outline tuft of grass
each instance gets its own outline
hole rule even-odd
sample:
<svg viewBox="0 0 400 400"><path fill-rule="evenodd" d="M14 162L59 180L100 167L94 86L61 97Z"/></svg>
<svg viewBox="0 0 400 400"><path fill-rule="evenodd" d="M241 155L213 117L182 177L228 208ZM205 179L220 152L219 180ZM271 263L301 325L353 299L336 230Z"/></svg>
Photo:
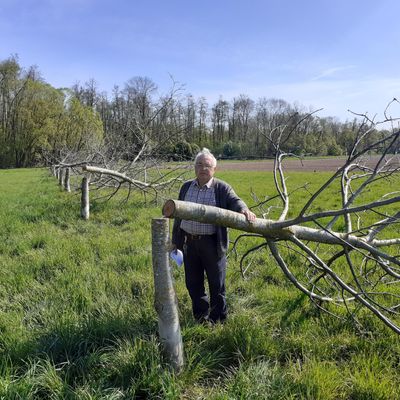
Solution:
<svg viewBox="0 0 400 400"><path fill-rule="evenodd" d="M348 370L349 398L359 400L375 399L384 400L400 398L399 379L396 365L394 369L390 364L390 360L384 357L372 354L368 351L354 355L351 360L346 369Z"/></svg>
<svg viewBox="0 0 400 400"><path fill-rule="evenodd" d="M225 381L224 388L211 397L216 400L241 399L251 400L262 399L280 400L289 399L294 399L290 393L290 384L285 376L280 366L272 361L268 360L260 360L254 363L241 363L238 368L234 368L228 371Z"/></svg>
<svg viewBox="0 0 400 400"><path fill-rule="evenodd" d="M298 394L299 398L321 400L336 400L348 398L347 387L342 384L342 379L340 366L331 361L321 361L314 358L308 359L308 358L301 362L298 360L290 365L288 377L292 383L290 391L293 395Z"/></svg>

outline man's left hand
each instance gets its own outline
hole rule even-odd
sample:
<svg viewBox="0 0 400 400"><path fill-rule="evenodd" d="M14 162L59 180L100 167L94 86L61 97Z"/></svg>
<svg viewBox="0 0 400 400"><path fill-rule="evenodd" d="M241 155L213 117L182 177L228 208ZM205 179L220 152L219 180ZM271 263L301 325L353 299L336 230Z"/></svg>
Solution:
<svg viewBox="0 0 400 400"><path fill-rule="evenodd" d="M245 215L247 220L250 222L254 222L256 218L256 216L251 210L247 209L243 210L240 212Z"/></svg>

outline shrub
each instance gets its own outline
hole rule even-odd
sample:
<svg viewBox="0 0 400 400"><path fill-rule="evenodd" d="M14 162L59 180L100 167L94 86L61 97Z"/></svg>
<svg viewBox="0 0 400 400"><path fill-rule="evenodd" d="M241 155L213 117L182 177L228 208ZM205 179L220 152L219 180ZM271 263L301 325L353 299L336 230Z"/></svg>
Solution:
<svg viewBox="0 0 400 400"><path fill-rule="evenodd" d="M195 143L190 143L184 140L177 142L172 148L172 152L171 157L174 161L189 160L193 158L200 150L200 147Z"/></svg>
<svg viewBox="0 0 400 400"><path fill-rule="evenodd" d="M342 154L342 150L340 146L334 141L332 143L328 145L327 154L327 155L332 156L338 156Z"/></svg>
<svg viewBox="0 0 400 400"><path fill-rule="evenodd" d="M241 155L241 148L240 144L229 141L230 142L225 143L223 147L223 155L227 157L237 157Z"/></svg>

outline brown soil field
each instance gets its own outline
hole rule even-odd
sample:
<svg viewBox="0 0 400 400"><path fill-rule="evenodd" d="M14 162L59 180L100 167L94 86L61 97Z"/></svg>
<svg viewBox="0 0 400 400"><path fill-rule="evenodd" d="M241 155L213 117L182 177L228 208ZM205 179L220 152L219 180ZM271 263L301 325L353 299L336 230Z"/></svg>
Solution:
<svg viewBox="0 0 400 400"><path fill-rule="evenodd" d="M323 158L319 159L313 158L300 160L298 159L286 159L283 164L283 168L287 171L310 172L336 171L339 168L346 162L346 158L342 157L338 157L334 158ZM221 171L227 170L248 171L273 171L273 160L256 160L254 161L219 161L217 169ZM373 168L379 159L379 156L374 155L372 156L368 156L363 159L363 164ZM392 158L390 164L391 166L399 168L400 166L400 159L399 155L392 156L387 159Z"/></svg>

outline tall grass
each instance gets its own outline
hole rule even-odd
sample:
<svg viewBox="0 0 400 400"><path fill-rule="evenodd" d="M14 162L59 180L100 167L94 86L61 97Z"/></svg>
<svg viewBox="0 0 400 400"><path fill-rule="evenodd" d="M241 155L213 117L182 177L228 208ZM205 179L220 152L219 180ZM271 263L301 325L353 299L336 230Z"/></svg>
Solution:
<svg viewBox="0 0 400 400"><path fill-rule="evenodd" d="M150 230L151 218L161 216L160 206L145 206L139 198L122 205L118 197L107 203L93 202L90 221L79 219L79 194L62 192L54 179L41 169L0 171L0 399L110 399L145 398L176 399L400 399L398 369L400 357L399 339L367 313L362 317L368 328L361 333L350 321L341 320L320 312L286 280L265 250L255 254L246 281L240 277L238 262L232 254L229 259L227 286L230 317L226 323L212 328L194 323L181 269L173 268L178 298L185 351L186 367L176 376L164 360L157 336L157 319L153 306ZM251 189L259 195L274 195L271 174L250 173L224 172L220 177L227 180L248 203L252 204ZM311 189L318 186L326 176L322 174L292 174L287 183L293 187L301 181L310 181ZM336 201L331 194L320 199L320 208L333 208ZM294 192L292 204L296 207L303 201L304 193ZM238 251L243 251L251 245L244 241ZM231 231L231 239L239 234ZM272 210L272 217L280 210Z"/></svg>

